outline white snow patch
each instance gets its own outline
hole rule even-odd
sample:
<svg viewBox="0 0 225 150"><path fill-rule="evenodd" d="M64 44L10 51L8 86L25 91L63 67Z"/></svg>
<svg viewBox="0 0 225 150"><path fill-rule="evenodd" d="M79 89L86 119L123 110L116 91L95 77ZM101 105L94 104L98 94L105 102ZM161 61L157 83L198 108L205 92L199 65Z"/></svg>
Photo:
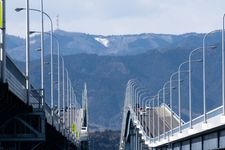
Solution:
<svg viewBox="0 0 225 150"><path fill-rule="evenodd" d="M105 38L101 38L97 37L94 39L106 47L110 46L109 45L109 40Z"/></svg>

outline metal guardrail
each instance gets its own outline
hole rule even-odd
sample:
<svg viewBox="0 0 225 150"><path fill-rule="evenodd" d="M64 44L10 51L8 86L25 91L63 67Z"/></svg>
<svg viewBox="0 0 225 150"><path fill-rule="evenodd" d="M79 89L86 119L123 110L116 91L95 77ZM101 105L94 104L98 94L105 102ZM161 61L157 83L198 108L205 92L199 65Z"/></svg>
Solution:
<svg viewBox="0 0 225 150"><path fill-rule="evenodd" d="M18 68L9 56L6 56L6 67L9 72L22 84L20 85L24 85L25 87L26 83L26 79L25 76Z"/></svg>
<svg viewBox="0 0 225 150"><path fill-rule="evenodd" d="M25 86L21 84L21 81L20 83L12 73L11 75L11 73L7 68L6 73L6 78L9 85L10 92L11 90L16 96L22 100L23 100L24 103L26 103L26 91Z"/></svg>
<svg viewBox="0 0 225 150"><path fill-rule="evenodd" d="M125 141L124 142L125 138L124 140L125 134L124 136L125 132L126 118L127 112L129 108L128 109L129 105L129 102L127 97L128 95L126 94L128 94L127 90L128 92L128 88L127 86L126 92L124 104L123 113L122 127L121 131L120 140L120 146L121 148L125 146L123 145Z"/></svg>
<svg viewBox="0 0 225 150"><path fill-rule="evenodd" d="M207 119L209 119L219 115L223 113L223 109L221 105L220 107L218 107L214 109L207 113ZM192 122L193 126L203 122L204 120L204 115L202 115L198 117L193 119ZM190 121L189 121L185 123L181 126L181 130L184 130L190 127ZM177 127L173 130L174 132L174 134L179 132L179 127Z"/></svg>
<svg viewBox="0 0 225 150"><path fill-rule="evenodd" d="M131 110L133 108L131 107L128 108L131 109L128 111L133 112L133 113L129 113L132 114L128 117L132 118L133 121L136 122L136 126L139 130L139 131L142 135L144 140L154 142L152 141L157 141L159 139L164 139L166 137L170 136L170 134L171 130L167 131L164 133L158 136L154 137L149 137L145 132L143 128L138 120L138 119L135 113L134 113L134 110ZM221 115L223 112L223 107L221 106L212 110L207 113L207 119L210 119L217 116L221 116ZM203 122L204 120L204 115L202 115L192 120L193 126L194 126ZM190 125L190 121L187 122L181 125L181 129L182 131L187 129L190 128L189 123ZM179 133L179 126L173 129L173 134L175 134ZM120 146L122 148L125 146L121 145L124 143L122 138L121 137ZM123 131L121 131L121 135L123 138L125 132ZM128 112L127 110L126 112ZM123 125L125 125L124 123Z"/></svg>
<svg viewBox="0 0 225 150"><path fill-rule="evenodd" d="M20 99L25 103L27 102L26 97L26 93L27 91L25 87L26 83L26 78L24 74L20 71L11 58L7 55L6 56L6 81L8 82L9 86L9 90L13 93ZM47 122L53 126L58 126L58 115L54 113L52 118L51 113L51 108L45 103L43 108L40 107L41 101L41 89L35 89L31 84L30 97L30 103L32 106L34 110L39 110L44 109L45 113L45 116L47 120ZM80 123L81 125L82 120L82 116L80 115L78 115L76 119L77 125L81 132L81 126L83 126L78 124ZM72 137L68 138L70 141L75 140L77 141L77 139L71 138L76 136L72 135L69 135ZM79 113L81 112L83 111L79 111ZM59 131L62 132L64 131Z"/></svg>
<svg viewBox="0 0 225 150"><path fill-rule="evenodd" d="M161 146L177 140L184 139L186 139L196 134L199 134L208 130L211 129L219 127L225 125L225 117L221 114L223 114L223 106L220 106L206 113L207 123L204 124L204 114L196 118L192 119L192 127L189 120L187 123L182 120L181 126L176 127L160 133L160 135L157 135L153 137L146 133L149 131L144 130L144 127L142 127L141 118L138 114L139 110L135 110L134 104L136 104L137 100L138 99L137 96L133 96L131 91L129 91L129 86L127 86L124 105L123 114L123 120L121 130L120 144L120 148L121 150L125 149L126 145L126 141L128 138L127 132L129 134L130 127L129 126L131 120L133 125L136 130L137 130L139 135L141 135L142 140L146 145L147 146L151 148ZM167 110L167 111L171 111L171 109L165 104L161 104L160 107L164 106ZM173 112L174 113L173 118L174 116L177 120L181 118ZM155 127L155 128L159 128L156 122ZM158 106L153 106L156 107ZM127 114L129 113L130 115Z"/></svg>

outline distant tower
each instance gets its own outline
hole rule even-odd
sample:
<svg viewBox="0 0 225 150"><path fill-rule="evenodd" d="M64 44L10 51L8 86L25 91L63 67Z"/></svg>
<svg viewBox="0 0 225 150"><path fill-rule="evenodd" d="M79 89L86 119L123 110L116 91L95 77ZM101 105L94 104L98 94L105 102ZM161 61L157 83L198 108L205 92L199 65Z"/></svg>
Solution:
<svg viewBox="0 0 225 150"><path fill-rule="evenodd" d="M56 18L56 29L59 30L59 15L57 15Z"/></svg>
<svg viewBox="0 0 225 150"><path fill-rule="evenodd" d="M82 106L84 113L84 122L83 126L86 127L88 127L88 103L87 90L87 86L85 82L84 87L84 89L82 95Z"/></svg>

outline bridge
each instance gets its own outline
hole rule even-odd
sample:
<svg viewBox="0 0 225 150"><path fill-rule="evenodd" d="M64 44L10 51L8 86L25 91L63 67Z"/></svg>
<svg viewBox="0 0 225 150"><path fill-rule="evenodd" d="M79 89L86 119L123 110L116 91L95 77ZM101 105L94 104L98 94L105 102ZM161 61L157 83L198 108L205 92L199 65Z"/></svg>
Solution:
<svg viewBox="0 0 225 150"><path fill-rule="evenodd" d="M30 80L30 72L29 40L26 42L26 72L22 72L17 66L13 59L8 55L5 48L6 38L5 28L6 29L5 23L7 19L5 15L5 0L0 1L1 6L0 10L2 15L0 19L1 36L0 53L0 149L79 149L83 150L88 149L88 108L87 87L85 82L82 96L82 107L77 101L75 92L70 80L68 71L64 65L63 57L58 53L58 68L57 72L58 82L57 81L58 86L57 93L53 88L55 86L51 86L51 95L50 99L47 99L46 92L46 88L43 86L38 88L33 86ZM29 30L29 26L27 26L27 35L26 39L29 39L29 34L31 34ZM51 69L51 80L53 77L54 73ZM44 77L42 73L41 78L43 82ZM27 19L27 25L29 24L29 19ZM50 37L55 37L52 33ZM59 61L60 56L63 61ZM51 66L53 66L53 61L51 61ZM52 79L50 84L54 84ZM43 52L44 48L43 46L41 50ZM27 2L27 7L29 5L28 0ZM29 7L25 8L29 11ZM59 40L57 44L61 44ZM67 76L63 75L67 72ZM60 47L58 45L58 52ZM42 15L47 13L41 13ZM47 104L50 102L51 100L51 104ZM54 104L58 104L55 107ZM42 63L43 65L43 58Z"/></svg>
<svg viewBox="0 0 225 150"><path fill-rule="evenodd" d="M222 69L216 71L222 74L222 79L220 78L219 80L221 84L221 92L222 96L219 103L219 106L211 106L209 109L209 100L205 98L207 94L208 96L213 89L210 85L210 90L206 90L206 76L210 73L206 71L206 56L207 50L215 48L217 46L206 46L206 39L209 35L216 31L212 31L206 34L203 39L203 46L194 49L190 51L188 59L179 65L177 71L171 74L168 80L156 94L150 95L147 89L142 86L139 81L133 79L128 81L125 94L125 98L123 112L123 119L121 131L120 150L165 150L163 149L176 150L180 149L185 150L191 150L225 149L225 95L224 59L224 16L223 16L222 43L221 53L219 53L222 58L221 63ZM192 93L194 90L192 77L194 73L192 68L193 62L202 63L202 75L201 82L195 84L200 85L202 83L201 104L195 107L202 110L201 114L194 115L193 107L195 102L200 100L193 98ZM181 97L181 89L186 85L181 86L184 79L181 79L181 73L185 71L188 75L188 83L186 92L188 96L186 99ZM181 114L183 110L181 103L183 103L188 98L188 104L186 113L187 117ZM201 59L193 59L192 54L197 51L200 51ZM174 94L173 89L177 89L178 93L175 97ZM188 69L181 69L185 63ZM177 79L175 81L174 79L176 75ZM213 43L207 43L209 45ZM205 93L209 91L209 94ZM213 95L218 97L218 95Z"/></svg>
<svg viewBox="0 0 225 150"><path fill-rule="evenodd" d="M192 121L184 122L167 104L163 103L159 104L159 100L157 96L152 98L148 96L141 98L142 97L138 89L134 81L130 80L127 85L125 102L124 106L123 121L122 125L120 145L120 149L131 150L164 149L206 149L210 149L225 148L225 144L224 140L225 136L225 119L223 113L223 107L221 106L210 111L206 113L207 121L208 122L204 122L204 114L198 117L193 119ZM144 93L142 90L142 96ZM136 105L140 103L142 105Z"/></svg>
<svg viewBox="0 0 225 150"><path fill-rule="evenodd" d="M31 91L29 96L30 102L28 105L27 100L27 91L25 87L25 77L22 72L18 69L11 59L6 55L6 71L5 75L6 83L1 82L0 91L0 148L8 148L23 149L24 146L29 149L40 146L43 147L47 146L50 148L57 148L76 147L77 149L87 147L88 143L88 129L87 122L88 124L87 107L87 92L86 83L83 93L83 108L78 105L71 105L75 103L75 99L70 96L64 98L69 100L67 105L63 100L64 106L57 110L57 108L53 108L54 110L46 103L43 105L41 105L41 89L35 89L31 84ZM72 91L68 89L69 95L72 95Z"/></svg>

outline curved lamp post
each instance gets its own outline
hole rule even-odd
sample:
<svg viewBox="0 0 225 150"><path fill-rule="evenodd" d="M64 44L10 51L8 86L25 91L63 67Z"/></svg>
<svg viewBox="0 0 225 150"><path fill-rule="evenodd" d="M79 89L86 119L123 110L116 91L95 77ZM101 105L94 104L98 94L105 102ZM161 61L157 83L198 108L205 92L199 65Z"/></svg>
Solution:
<svg viewBox="0 0 225 150"><path fill-rule="evenodd" d="M154 108L154 101L156 97L157 96L152 96L152 98L151 98L148 100L147 100L149 103L149 123L148 121L149 125L149 142L151 142L151 122L150 124L151 120L151 110L152 108L152 112ZM154 129L155 127L155 118L154 111L152 114L153 118L152 119L152 126L153 132L152 130L153 140L155 137L155 133ZM153 102L153 106L151 107L150 103ZM154 139L153 143L155 141Z"/></svg>
<svg viewBox="0 0 225 150"><path fill-rule="evenodd" d="M173 90L172 85L173 87L172 82L174 81L183 82L183 80L177 81L179 80L173 80L173 77L179 73L177 72L176 72L172 73L172 75L170 77L170 103L171 115L170 119L171 123L170 121L171 125L171 136L173 136Z"/></svg>
<svg viewBox="0 0 225 150"><path fill-rule="evenodd" d="M168 88L163 88L159 90L156 96L157 98L158 111L158 115L159 113L160 114L159 110L160 106L160 93L164 91L164 89L170 89ZM158 135L158 141L160 141L160 125L159 127L160 121L160 117L159 114L157 120L158 128L158 133L159 137ZM167 94L169 93L164 93Z"/></svg>
<svg viewBox="0 0 225 150"><path fill-rule="evenodd" d="M140 119L139 115L140 117L140 105L141 105L140 101L140 97L142 97L142 95L146 94L144 90L144 88L139 88L139 87L135 89L135 93L137 97L137 102L138 102L137 106L138 104L137 108L138 106L137 111L137 116L139 121L140 121L139 118Z"/></svg>
<svg viewBox="0 0 225 150"><path fill-rule="evenodd" d="M183 80L171 80L167 81L164 85L162 89L163 91L163 103L165 106L165 97L166 93L165 90L169 88L166 88L167 84L170 84L170 88L169 86L170 92L170 99L171 97L171 93L172 89L175 89L175 87L172 87L172 82L176 82L174 81L178 82L176 81L181 82L183 82ZM166 127L165 120L165 107L164 105L163 114L163 126L164 138L166 138L166 134L165 127ZM172 113L172 109L171 110L171 115ZM172 105L170 106L172 107ZM172 129L172 126L171 127Z"/></svg>
<svg viewBox="0 0 225 150"><path fill-rule="evenodd" d="M192 62L191 58L194 52L198 51L203 49L203 47L199 47L194 49L189 53L189 115L190 125L190 129L192 129L192 81L191 83L192 79L192 65L191 61ZM217 47L215 46L209 46L209 48L213 49Z"/></svg>
<svg viewBox="0 0 225 150"><path fill-rule="evenodd" d="M185 61L179 65L178 70L178 98L179 112L179 132L181 133L182 132L181 129L181 89L180 82L181 78L180 80L181 76L181 67L185 64L189 63L191 61L187 60L189 61ZM191 62L202 62L202 60L200 59L196 60L192 60ZM191 69L190 67L188 71L190 73L191 72L190 69Z"/></svg>
<svg viewBox="0 0 225 150"><path fill-rule="evenodd" d="M225 13L223 16L222 22L223 20L222 33L222 98L223 112L224 117L225 115L225 67L224 69L225 65L225 61L224 58L225 60L224 55L224 28L225 24L224 26L225 17Z"/></svg>
<svg viewBox="0 0 225 150"><path fill-rule="evenodd" d="M51 105L52 111L53 109L53 102L54 98L53 87L54 86L53 79L53 22L51 18L47 13L43 11L43 6L40 7L42 7L41 10L29 8L30 7L24 8L16 8L15 11L19 12L23 10L26 10L28 13L30 10L33 11L40 12L42 16L43 14L50 20L51 30L51 40L50 38L51 46ZM43 40L43 15L42 18L42 36L40 37L42 37L41 41L42 39L42 43L41 60L42 63L41 68L42 72L41 73L41 88L44 88L44 72L43 74L44 70L44 61L43 63L44 57L44 48L43 43L44 45ZM27 30L28 34L30 34L29 30ZM28 41L26 42L29 42L29 38L27 38ZM51 115L53 115L53 111L51 113ZM29 16L28 18L28 23L29 21ZM26 0L28 1L30 0Z"/></svg>
<svg viewBox="0 0 225 150"><path fill-rule="evenodd" d="M60 44L59 40L56 36L51 34L47 32L45 32L43 33L50 35L51 37L52 35L55 40L56 40L57 46L57 62L58 60L57 65L58 71L57 69L58 73L58 112L60 112L60 93L61 95L60 91L61 87L60 86L61 81L60 80ZM42 32L34 31L30 31L30 34L36 33L40 33ZM58 116L60 116L60 113L58 113ZM62 57L63 63L64 61ZM64 71L64 68L63 69Z"/></svg>
<svg viewBox="0 0 225 150"><path fill-rule="evenodd" d="M130 96L132 92L133 94L133 90L136 85L137 87L137 84L135 80L129 80L127 84L128 87L129 85L129 87ZM131 104L133 103L133 108L135 111L135 100L133 95L131 98L132 101Z"/></svg>
<svg viewBox="0 0 225 150"><path fill-rule="evenodd" d="M206 50L205 41L208 35L217 31L212 31L206 34L205 35L203 39L203 109L204 119L204 123L207 123L206 110L206 70L205 72L206 68L206 55L205 57Z"/></svg>

